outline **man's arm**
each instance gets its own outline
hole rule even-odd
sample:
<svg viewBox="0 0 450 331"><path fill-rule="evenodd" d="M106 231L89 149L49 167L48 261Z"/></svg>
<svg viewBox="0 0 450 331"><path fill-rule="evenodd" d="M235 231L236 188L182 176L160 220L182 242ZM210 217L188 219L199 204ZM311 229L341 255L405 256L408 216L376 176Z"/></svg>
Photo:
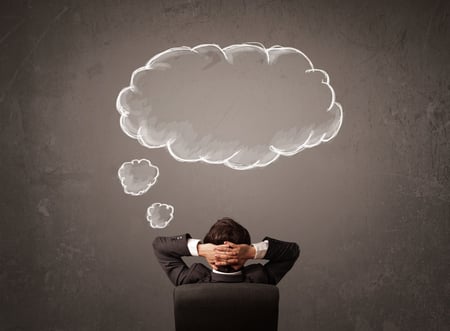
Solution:
<svg viewBox="0 0 450 331"><path fill-rule="evenodd" d="M182 259L183 256L200 256L205 258L211 265L214 269L218 269L214 264L215 256L215 250L216 245L210 244L203 244L197 239L192 239L189 234L170 237L156 237L153 242L154 253L163 269L166 273L173 284L177 286L186 283L192 271L184 262Z"/></svg>
<svg viewBox="0 0 450 331"><path fill-rule="evenodd" d="M163 269L173 284L177 286L183 283L190 271L188 267L181 258L184 256L191 256L187 244L188 239L191 237L188 233L183 235L168 237L156 237L153 242L154 253Z"/></svg>
<svg viewBox="0 0 450 331"><path fill-rule="evenodd" d="M272 284L277 284L292 267L294 265L300 254L300 249L298 244L293 242L287 242L267 237L263 240L268 240L269 246L266 254L264 258L265 259L269 260L263 267L269 277L269 279Z"/></svg>
<svg viewBox="0 0 450 331"><path fill-rule="evenodd" d="M271 284L277 284L282 278L292 267L298 258L300 253L300 249L297 243L286 242L267 237L265 237L263 242L252 245L240 244L238 245L233 243L227 242L223 245L217 246L216 265L230 265L237 269L241 268L248 259L266 259L270 261L263 266Z"/></svg>

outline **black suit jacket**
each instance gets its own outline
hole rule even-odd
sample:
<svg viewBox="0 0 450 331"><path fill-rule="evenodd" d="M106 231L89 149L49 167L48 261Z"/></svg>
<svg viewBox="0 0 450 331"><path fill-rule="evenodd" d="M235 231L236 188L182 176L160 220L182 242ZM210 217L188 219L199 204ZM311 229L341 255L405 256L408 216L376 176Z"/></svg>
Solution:
<svg viewBox="0 0 450 331"><path fill-rule="evenodd" d="M182 259L183 256L191 256L187 244L187 240L192 237L188 234L169 237L156 237L153 242L154 252L160 264L174 285L179 285L193 283L230 282L243 282L256 283L277 284L282 278L292 267L299 256L300 252L298 244L289 242L282 241L267 237L263 239L269 241L269 246L264 259L269 260L266 264L253 264L243 267L241 275L226 275L214 273L202 263L195 263L189 268Z"/></svg>

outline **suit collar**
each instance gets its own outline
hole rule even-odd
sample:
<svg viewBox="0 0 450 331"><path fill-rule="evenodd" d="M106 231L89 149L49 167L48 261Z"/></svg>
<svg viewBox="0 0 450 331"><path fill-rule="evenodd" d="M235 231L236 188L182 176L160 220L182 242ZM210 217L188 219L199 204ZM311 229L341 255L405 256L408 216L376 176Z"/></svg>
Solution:
<svg viewBox="0 0 450 331"><path fill-rule="evenodd" d="M235 275L242 274L242 271L240 270L233 272L222 272L218 270L214 270L213 268L212 272L217 274L228 275Z"/></svg>

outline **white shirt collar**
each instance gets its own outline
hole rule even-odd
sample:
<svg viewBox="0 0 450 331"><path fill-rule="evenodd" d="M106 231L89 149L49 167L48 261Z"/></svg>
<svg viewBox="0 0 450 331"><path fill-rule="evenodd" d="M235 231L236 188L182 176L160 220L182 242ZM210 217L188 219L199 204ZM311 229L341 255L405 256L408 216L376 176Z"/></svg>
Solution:
<svg viewBox="0 0 450 331"><path fill-rule="evenodd" d="M242 274L242 271L239 270L234 272L223 272L216 270L213 269L212 272L217 274L226 275L238 275Z"/></svg>

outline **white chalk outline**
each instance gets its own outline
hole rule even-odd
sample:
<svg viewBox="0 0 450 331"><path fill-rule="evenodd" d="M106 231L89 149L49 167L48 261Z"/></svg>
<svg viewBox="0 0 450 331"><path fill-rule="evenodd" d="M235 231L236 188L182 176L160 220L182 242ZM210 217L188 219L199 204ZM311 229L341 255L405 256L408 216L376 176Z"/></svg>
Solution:
<svg viewBox="0 0 450 331"><path fill-rule="evenodd" d="M152 228L159 229L161 229L167 227L167 226L173 218L174 212L174 207L171 205L163 203L156 202L147 208L147 213L146 218ZM159 207L163 206L167 207L170 211L170 217L164 224L164 226L160 226L154 225L152 223L151 216L151 209L157 207L155 206L159 206Z"/></svg>
<svg viewBox="0 0 450 331"><path fill-rule="evenodd" d="M132 161L128 161L123 163L119 169L117 173L120 181L125 193L131 195L135 196L139 196L145 194L157 181L157 179L159 175L159 168L155 165L152 164L150 160L146 159L133 159ZM138 192L137 193L128 191L124 182L126 179L126 177L121 178L123 177L120 175L121 170L125 168L126 165L130 165L133 166L136 162L139 164L144 161L148 163L149 166L156 169L156 174L152 181L151 180L144 189Z"/></svg>
<svg viewBox="0 0 450 331"><path fill-rule="evenodd" d="M258 167L264 167L272 163L279 158L280 155L287 156L292 156L307 148L312 148L324 142L328 142L334 138L340 130L343 120L343 110L341 104L335 101L335 94L334 90L330 84L329 76L327 72L321 69L316 69L310 59L301 51L292 47L285 47L278 45L267 48L262 44L258 42L245 42L247 43L235 44L222 48L216 44L201 44L194 47L182 46L168 49L154 56L143 66L133 71L130 81L130 85L121 90L116 100L116 109L121 114L120 121L120 126L123 132L130 137L137 140L142 145L150 149L166 147L172 157L180 162L197 162L201 161L210 164L223 164L235 170L246 170ZM294 150L282 150L270 144L269 149L276 155L271 159L263 164L260 159L249 165L239 165L230 162L230 159L239 154L241 150L236 151L230 156L221 160L211 161L204 155L197 158L189 159L182 158L176 155L170 146L176 141L176 137L168 140L165 144L152 146L146 143L140 133L141 126L136 135L133 134L127 130L124 121L130 113L124 109L119 101L122 95L129 90L136 93L136 88L134 82L134 77L142 71L155 69L152 66L159 58L168 53L184 51L200 53L196 50L203 47L214 47L218 49L229 63L233 63L225 51L233 48L246 47L255 48L265 53L267 64L271 64L272 60L269 53L274 50L293 52L302 55L307 61L311 68L305 70L305 73L316 72L321 72L326 78L321 82L330 89L332 97L330 105L326 111L328 112L336 106L339 112L339 121L337 129L331 137L325 138L328 132L325 132L317 142L310 144L309 141L315 131L312 131L305 142Z"/></svg>

